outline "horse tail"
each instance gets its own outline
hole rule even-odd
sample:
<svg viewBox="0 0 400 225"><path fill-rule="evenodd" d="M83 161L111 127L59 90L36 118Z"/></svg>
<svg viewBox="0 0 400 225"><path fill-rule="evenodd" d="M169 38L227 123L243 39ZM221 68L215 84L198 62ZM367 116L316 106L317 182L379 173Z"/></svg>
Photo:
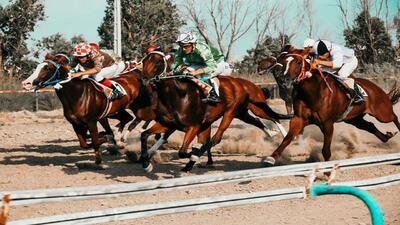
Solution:
<svg viewBox="0 0 400 225"><path fill-rule="evenodd" d="M393 105L399 102L400 96L400 87L397 86L397 81L393 86L389 93L388 92L388 96Z"/></svg>
<svg viewBox="0 0 400 225"><path fill-rule="evenodd" d="M271 97L271 93L269 89L265 87L262 87L261 90L262 90L265 97L265 99L269 99Z"/></svg>
<svg viewBox="0 0 400 225"><path fill-rule="evenodd" d="M250 103L253 104L261 109L268 115L272 118L279 120L280 119L290 119L294 116L293 115L289 115L283 114L278 113L272 110L266 102L261 102L251 99L250 98Z"/></svg>

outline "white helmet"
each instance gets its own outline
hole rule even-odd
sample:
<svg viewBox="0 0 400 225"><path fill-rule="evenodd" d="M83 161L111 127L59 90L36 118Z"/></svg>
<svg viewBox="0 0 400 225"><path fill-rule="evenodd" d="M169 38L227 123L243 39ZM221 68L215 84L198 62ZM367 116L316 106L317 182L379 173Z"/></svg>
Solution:
<svg viewBox="0 0 400 225"><path fill-rule="evenodd" d="M304 41L303 47L305 48L309 47L313 47L316 41L312 39L308 38Z"/></svg>
<svg viewBox="0 0 400 225"><path fill-rule="evenodd" d="M186 44L191 43L196 43L197 39L195 35L191 32L187 32L185 33L181 33L176 41L178 43Z"/></svg>

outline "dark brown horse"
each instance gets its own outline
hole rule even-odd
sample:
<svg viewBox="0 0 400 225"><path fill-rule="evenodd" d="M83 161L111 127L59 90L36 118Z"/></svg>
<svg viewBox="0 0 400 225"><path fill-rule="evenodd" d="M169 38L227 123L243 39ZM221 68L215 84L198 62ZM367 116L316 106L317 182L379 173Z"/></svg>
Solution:
<svg viewBox="0 0 400 225"><path fill-rule="evenodd" d="M355 126L360 129L370 132L380 139L381 141L386 142L396 134L388 131L385 135L377 129L373 123L366 121L363 117L368 114L374 117L379 121L383 123L394 122L400 131L400 125L397 117L393 111L393 104L397 103L400 97L400 89L395 87L387 94L383 90L369 80L358 78L354 80L362 87L368 95L365 99L365 103L358 105L351 105L351 99L348 98L342 86L335 81L332 75L321 71L318 69L312 69L309 63L304 59L304 55L287 53L283 53L277 59L285 75L291 77L295 82L294 109L294 116L290 121L290 127L287 135L277 149L273 152L272 157L268 157L266 162L273 165L285 149L297 135L301 133L304 127L311 124L317 125L321 130L324 135L324 142L322 152L325 161L329 160L331 156L331 152L330 148L334 129L334 123L342 121Z"/></svg>
<svg viewBox="0 0 400 225"><path fill-rule="evenodd" d="M121 75L113 80L119 83L126 90L126 95L119 99L111 102L104 94L100 87L94 84L92 80L86 79L83 80L77 79L68 80L68 75L69 69L68 61L65 55L61 54L54 56L46 55L45 64L40 70L37 77L32 83L38 89L51 85L55 85L57 95L62 103L65 117L72 125L74 130L77 135L82 148L88 148L93 147L95 151L95 161L98 165L102 161L99 147L101 143L98 136L97 120L109 127L106 117L119 119L121 121L120 125L120 129L133 118L124 110L129 107L135 114L138 119L151 120L155 118L155 115L151 109L147 92L143 89L138 77L140 77L140 71L133 71ZM93 144L89 145L86 142L85 133L89 130Z"/></svg>
<svg viewBox="0 0 400 225"><path fill-rule="evenodd" d="M291 114L293 109L292 110L293 102L292 96L293 90L293 80L289 77L285 75L282 69L283 65L277 63L277 58L273 56L270 56L259 61L258 64L257 71L260 76L268 72L271 72L278 86L279 94L280 98L284 100L286 108L288 114ZM285 45L281 52L286 53L298 54L302 53L302 50L296 49L291 45Z"/></svg>
<svg viewBox="0 0 400 225"><path fill-rule="evenodd" d="M221 102L215 105L210 105L202 103L203 93L191 80L181 76L176 77L172 76L165 76L165 73L168 68L166 60L163 54L159 53L150 53L143 59L143 77L153 83L157 99L157 104L155 108L158 123L146 132L142 133L142 152L141 157L143 161L143 166L145 169L151 167L149 160L150 156L147 149L147 138L150 134L157 133L170 133L176 130L185 131L185 136L178 155L182 158L191 158L191 161L181 170L186 171L190 171L197 160L205 151L209 151L212 147L220 142L223 134L235 117L263 129L265 128L263 123L249 114L249 109L256 115L262 118L271 120L278 123L280 119L286 119L290 117L275 112L266 104L264 94L261 88L250 82L243 79L235 78L228 76L219 76L220 84ZM195 150L190 153L186 151L196 135L203 137L206 141L199 150ZM209 136L211 123L222 117L221 122L214 136L210 139Z"/></svg>

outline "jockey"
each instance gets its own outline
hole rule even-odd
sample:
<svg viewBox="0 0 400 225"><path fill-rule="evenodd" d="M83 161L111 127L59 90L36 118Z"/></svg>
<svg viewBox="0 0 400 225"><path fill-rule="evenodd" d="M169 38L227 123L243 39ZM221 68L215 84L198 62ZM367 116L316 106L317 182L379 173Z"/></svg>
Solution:
<svg viewBox="0 0 400 225"><path fill-rule="evenodd" d="M318 58L313 59L312 65L314 68L318 66L324 66L329 68L333 68L337 72L338 76L343 82L347 87L348 91L351 95L355 104L362 103L364 100L357 87L355 83L354 79L349 77L356 68L358 64L358 61L354 53L354 50L335 44L325 40L320 40L315 42L312 48L311 52L316 52Z"/></svg>
<svg viewBox="0 0 400 225"><path fill-rule="evenodd" d="M216 77L221 74L230 75L231 71L229 64L224 61L224 55L220 53L217 49L212 48L206 44L201 42L198 42L196 36L190 32L180 34L176 42L178 43L180 48L176 51L174 60L171 66L171 69L176 72L181 73L185 71L189 74L195 76L191 79L203 90L207 98L202 100L204 102L213 103L217 103L221 101L218 95L219 92L217 86L219 81Z"/></svg>
<svg viewBox="0 0 400 225"><path fill-rule="evenodd" d="M106 53L101 51L98 47L93 47L93 44L79 43L74 47L73 52L74 59L72 63L73 73L69 75L72 78L77 78L86 75L92 76L96 81L107 87L113 89L109 97L113 100L121 98L124 94L107 79L112 77L119 73L125 66L123 62L116 64L114 60L110 55Z"/></svg>

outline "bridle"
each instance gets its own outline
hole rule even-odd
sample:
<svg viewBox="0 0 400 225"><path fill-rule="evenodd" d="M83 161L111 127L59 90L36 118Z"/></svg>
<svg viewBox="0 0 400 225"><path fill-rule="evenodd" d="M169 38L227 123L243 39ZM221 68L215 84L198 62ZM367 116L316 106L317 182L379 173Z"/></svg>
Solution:
<svg viewBox="0 0 400 225"><path fill-rule="evenodd" d="M154 75L153 77L149 79L145 79L147 83L149 83L153 81L159 81L164 79L181 78L185 78L190 77L192 76L187 74L171 75L167 75L166 71L168 67L166 56L163 52L157 51L153 51L149 53L148 54L142 61L149 55L152 54L157 54L163 57L164 68L163 71L159 74Z"/></svg>
<svg viewBox="0 0 400 225"><path fill-rule="evenodd" d="M270 57L273 58L275 60L275 64L274 64L266 69L260 71L257 73L261 74L269 72L274 68L277 66L283 67L283 65L281 63L277 62L277 58L276 58L272 56Z"/></svg>
<svg viewBox="0 0 400 225"><path fill-rule="evenodd" d="M310 78L312 75L313 74L309 71L311 70L306 70L306 61L301 54L288 54L285 56L289 56L287 59L288 63L287 61L286 69L284 74L286 75L288 71L290 62L295 58L290 59L290 57L300 57L302 61L301 71L300 72L296 77L294 81L297 83L298 83L307 78ZM327 86L331 93L333 92L327 81L325 76L324 76L322 71L319 67L317 70L318 70L319 74Z"/></svg>

